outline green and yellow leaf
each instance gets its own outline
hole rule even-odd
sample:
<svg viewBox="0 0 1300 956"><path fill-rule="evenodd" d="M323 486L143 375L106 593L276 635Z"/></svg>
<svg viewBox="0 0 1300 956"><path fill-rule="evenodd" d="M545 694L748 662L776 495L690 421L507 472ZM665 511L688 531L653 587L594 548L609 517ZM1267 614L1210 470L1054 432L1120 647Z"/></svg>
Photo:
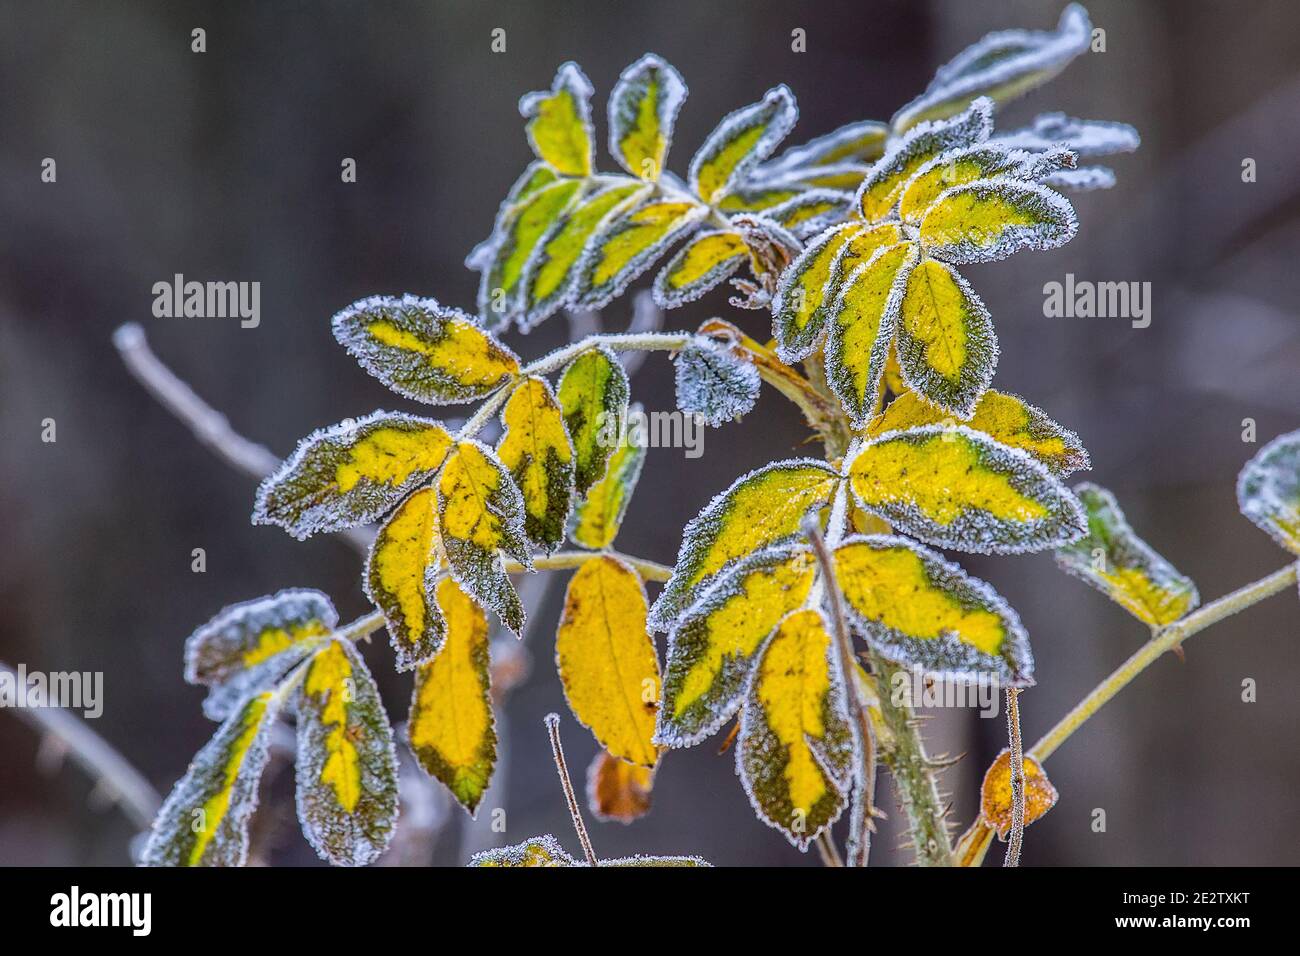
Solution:
<svg viewBox="0 0 1300 956"><path fill-rule="evenodd" d="M1027 402L1019 396L990 389L983 393L970 419L962 424L988 435L1000 443L1026 452L1038 460L1056 477L1062 478L1075 471L1090 468L1089 457L1079 437L1055 422L1041 409ZM873 439L887 432L937 424L958 424L952 417L924 400L913 391L904 392L868 424L866 436Z"/></svg>
<svg viewBox="0 0 1300 956"><path fill-rule="evenodd" d="M765 182L760 184L740 186L717 203L716 208L723 212L730 214L744 212L754 213L771 209L800 196L804 190L802 186Z"/></svg>
<svg viewBox="0 0 1300 956"><path fill-rule="evenodd" d="M796 238L805 239L818 234L846 218L846 214L852 203L852 193L831 189L809 189L766 210L765 216L790 231Z"/></svg>
<svg viewBox="0 0 1300 956"><path fill-rule="evenodd" d="M729 114L709 136L692 159L688 171L688 182L691 188L705 203L713 205L721 199L755 166L769 155L793 128L798 113L793 94L782 84L768 91L761 101Z"/></svg>
<svg viewBox="0 0 1300 956"><path fill-rule="evenodd" d="M184 777L174 787L156 817L140 858L144 866L243 866L248 853L248 823L257 806L259 781L269 755L269 734L280 712L280 698L269 690L248 698L229 716L209 742L196 755Z"/></svg>
<svg viewBox="0 0 1300 956"><path fill-rule="evenodd" d="M558 671L569 706L579 721L590 729L603 748L616 757L649 769L658 762L658 748L652 743L660 688L659 664L654 644L646 629L647 600L641 579L630 566L611 556L596 556L582 564L572 577L566 593L564 611L557 630L556 653Z"/></svg>
<svg viewBox="0 0 1300 956"><path fill-rule="evenodd" d="M900 199L899 211L901 220L911 225L919 225L926 212L946 190L974 181L1002 175L1013 175L1024 172L1028 154L989 142L984 144L945 152L924 163L907 183Z"/></svg>
<svg viewBox="0 0 1300 956"><path fill-rule="evenodd" d="M442 543L453 578L480 603L493 610L516 635L521 635L525 617L523 606L504 569L500 552L509 554L529 569L532 565L524 530L525 512L523 497L506 469L491 450L474 440L459 440L441 472L438 488L438 509Z"/></svg>
<svg viewBox="0 0 1300 956"><path fill-rule="evenodd" d="M929 550L900 537L880 535L850 538L835 550L836 577L851 614L868 635L872 647L891 660L935 676L968 680L977 675L989 676L1016 686L1032 684L1033 662L1027 637L1018 616L991 587Z"/></svg>
<svg viewBox="0 0 1300 956"><path fill-rule="evenodd" d="M887 124L868 120L847 124L834 131L787 150L776 159L762 167L762 175L767 176L786 171L847 163L871 163L883 154L889 130Z"/></svg>
<svg viewBox="0 0 1300 956"><path fill-rule="evenodd" d="M518 358L467 315L455 309L444 307L432 299L408 297L373 297L360 300L333 317L333 330L337 339L367 372L404 397L433 404L464 402L485 397L520 371Z"/></svg>
<svg viewBox="0 0 1300 956"><path fill-rule="evenodd" d="M860 507L879 516L903 532L935 546L982 553L1016 553L1060 547L1079 538L1086 530L1086 520L1079 502L1045 467L1026 453L1001 444L982 433L963 426L947 427L930 425L888 433L862 447L848 467L849 483Z"/></svg>
<svg viewBox="0 0 1300 956"><path fill-rule="evenodd" d="M443 464L453 440L440 422L404 414L378 411L369 416L316 431L300 442L293 455L258 488L252 523L280 525L296 538L304 539L315 533L342 530L378 519L415 488L431 479Z"/></svg>
<svg viewBox="0 0 1300 956"><path fill-rule="evenodd" d="M519 844L477 853L471 859L469 865L477 867L567 867L586 866L568 854L553 836L547 834L542 836L532 838Z"/></svg>
<svg viewBox="0 0 1300 956"><path fill-rule="evenodd" d="M948 189L928 207L920 223L919 240L927 253L953 263L987 262L1002 259L1024 248L1043 250L1061 246L1073 238L1079 226L1071 204L1060 194L1044 186L1002 176L992 179L978 180Z"/></svg>
<svg viewBox="0 0 1300 956"><path fill-rule="evenodd" d="M749 257L748 245L738 233L730 231L713 231L699 234L679 250L657 275L653 287L655 301L664 308L674 308L700 297L735 272Z"/></svg>
<svg viewBox="0 0 1300 956"><path fill-rule="evenodd" d="M185 681L211 688L202 708L211 719L222 720L251 694L271 689L287 671L326 641L337 624L337 614L328 597L317 590L290 589L225 608L188 638L185 647Z"/></svg>
<svg viewBox="0 0 1300 956"><path fill-rule="evenodd" d="M574 455L560 406L547 381L531 375L516 387L503 409L501 416L504 432L498 444L497 453L522 494L524 503L524 530L529 540L543 550L551 553L563 542L574 490Z"/></svg>
<svg viewBox="0 0 1300 956"><path fill-rule="evenodd" d="M589 80L575 63L567 62L558 69L551 90L529 93L519 103L520 114L525 118L528 140L536 155L563 176L584 177L591 175L594 161L594 137L591 118L590 101L593 90Z"/></svg>
<svg viewBox="0 0 1300 956"><path fill-rule="evenodd" d="M446 626L435 599L435 589L442 552L441 540L437 532L436 489L428 485L412 493L393 513L379 531L369 551L363 582L367 597L383 612L396 658L397 671L409 670L436 654L441 647L445 636Z"/></svg>
<svg viewBox="0 0 1300 956"><path fill-rule="evenodd" d="M1003 749L985 774L980 790L980 815L982 820L1005 841L1013 826L1013 797L1011 783L1011 758L1009 749ZM1058 793L1039 762L1032 757L1023 755L1024 784L1024 822L1026 826L1038 820L1057 803Z"/></svg>
<svg viewBox="0 0 1300 956"><path fill-rule="evenodd" d="M1300 555L1300 430L1280 436L1261 449L1241 471L1237 486L1237 496L1241 512L1287 550Z"/></svg>
<svg viewBox="0 0 1300 956"><path fill-rule="evenodd" d="M860 223L845 223L828 229L808 243L804 250L782 274L772 301L773 333L778 343L778 353L783 362L792 364L805 358L812 352L828 316L832 299L826 295L834 266L846 244L864 231Z"/></svg>
<svg viewBox="0 0 1300 956"><path fill-rule="evenodd" d="M422 768L441 782L473 816L491 780L497 756L497 740L490 691L488 624L484 611L451 579L442 579L437 588L437 601L447 621L447 640L438 655L418 668L407 730L411 748Z"/></svg>
<svg viewBox="0 0 1300 956"><path fill-rule="evenodd" d="M947 264L924 257L910 272L902 301L895 346L901 370L908 385L930 402L963 420L971 417L979 399L993 377L998 351L995 332L987 309L966 280Z"/></svg>
<svg viewBox="0 0 1300 956"><path fill-rule="evenodd" d="M541 246L557 232L566 214L580 202L587 187L586 181L577 179L560 179L531 193L504 211L486 250L474 260L481 273L477 302L480 318L487 327L497 327L524 313L526 305L522 291L525 269ZM568 248L563 242L559 248Z"/></svg>
<svg viewBox="0 0 1300 956"><path fill-rule="evenodd" d="M678 71L655 54L646 54L624 70L610 95L608 106L610 154L630 173L648 181L657 181L664 169L677 115L687 95L687 87Z"/></svg>
<svg viewBox="0 0 1300 956"><path fill-rule="evenodd" d="M787 614L803 605L810 593L816 564L809 552L790 548L772 548L747 557L679 621L669 634L663 696L654 740L671 747L691 746L711 735L734 714L744 694L756 652Z"/></svg>
<svg viewBox="0 0 1300 956"><path fill-rule="evenodd" d="M1086 512L1088 533L1077 541L1056 551L1056 560L1061 569L1084 580L1148 625L1157 627L1176 621L1197 606L1199 598L1195 584L1151 548L1132 530L1114 496L1107 490L1092 483L1080 483L1073 490Z"/></svg>
<svg viewBox="0 0 1300 956"><path fill-rule="evenodd" d="M298 814L305 836L321 858L336 866L364 866L382 855L392 838L398 813L398 769L392 729L371 673L350 641L335 640L313 655L294 702L297 718L296 796Z"/></svg>
<svg viewBox="0 0 1300 956"><path fill-rule="evenodd" d="M835 495L841 477L825 463L810 459L798 459L773 463L741 477L715 498L685 527L674 573L650 612L650 626L656 630L666 630L686 608L739 559L769 546L783 544L798 536L804 515L824 509Z"/></svg>
<svg viewBox="0 0 1300 956"><path fill-rule="evenodd" d="M785 835L801 852L839 817L847 801L854 744L845 705L845 693L832 655L837 654L826 622L819 610L800 610L784 618L758 658L745 700L736 755L737 772L759 817Z"/></svg>
<svg viewBox="0 0 1300 956"><path fill-rule="evenodd" d="M576 506L569 535L576 544L595 550L602 550L612 545L622 523L641 472L646 455L646 446L637 441L630 428L624 428L604 475ZM617 423L615 419L607 435L618 434ZM641 410L639 404L633 406L633 413L639 414ZM604 440L613 445L608 437Z"/></svg>
<svg viewBox="0 0 1300 956"><path fill-rule="evenodd" d="M619 434L620 424L626 417L630 392L626 373L614 353L603 346L583 352L566 366L558 385L558 398L563 414L564 424L571 438L574 451L574 478L576 495L583 495L602 478L615 447L607 436Z"/></svg>
<svg viewBox="0 0 1300 956"><path fill-rule="evenodd" d="M629 824L646 815L650 810L655 769L639 766L620 759L603 750L598 752L588 769L586 793L589 809L597 819L607 823L612 821Z"/></svg>
<svg viewBox="0 0 1300 956"><path fill-rule="evenodd" d="M652 265L671 244L694 229L707 213L707 207L691 201L652 198L615 217L593 236L578 264L573 292L574 306L597 310L622 293L627 285Z"/></svg>

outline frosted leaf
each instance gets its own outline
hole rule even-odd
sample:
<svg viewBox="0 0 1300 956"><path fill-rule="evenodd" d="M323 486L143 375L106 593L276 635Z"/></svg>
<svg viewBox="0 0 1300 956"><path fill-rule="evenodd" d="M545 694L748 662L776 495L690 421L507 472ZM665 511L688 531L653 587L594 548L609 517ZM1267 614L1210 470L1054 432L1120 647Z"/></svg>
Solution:
<svg viewBox="0 0 1300 956"><path fill-rule="evenodd" d="M185 681L211 688L203 706L205 714L216 721L226 718L233 708L249 696L271 688L288 670L326 641L338 622L337 614L328 597L317 590L286 589L269 596L229 606L197 630L185 642Z"/></svg>
<svg viewBox="0 0 1300 956"><path fill-rule="evenodd" d="M1101 166L1087 166L1072 170L1065 170L1048 175L1042 180L1045 185L1079 192L1113 188L1116 183L1116 176L1111 169Z"/></svg>
<svg viewBox="0 0 1300 956"><path fill-rule="evenodd" d="M664 309L675 308L699 298L734 273L749 257L749 249L742 235L732 230L719 230L698 233L673 256L656 277L653 287L654 302Z"/></svg>
<svg viewBox="0 0 1300 956"><path fill-rule="evenodd" d="M790 231L797 239L804 240L820 233L845 218L852 203L852 193L830 189L810 189L764 211L763 217L771 220Z"/></svg>
<svg viewBox="0 0 1300 956"><path fill-rule="evenodd" d="M336 640L315 654L293 699L297 717L296 808L304 835L320 857L335 866L364 866L374 861L390 845L398 815L398 768L392 728L369 670L351 641Z"/></svg>
<svg viewBox="0 0 1300 956"><path fill-rule="evenodd" d="M623 71L610 94L608 108L610 154L631 174L652 181L657 179L664 168L677 115L688 93L686 85L678 71L656 54L647 53Z"/></svg>
<svg viewBox="0 0 1300 956"><path fill-rule="evenodd" d="M696 336L676 357L676 404L683 413L697 416L710 426L717 427L725 422L737 419L752 410L758 398L761 383L759 372L753 364L736 357L725 345L702 336Z"/></svg>
<svg viewBox="0 0 1300 956"><path fill-rule="evenodd" d="M1005 258L1024 248L1039 250L1056 248L1070 241L1078 230L1078 221L1068 200L1051 189L1007 177L995 177L954 187L943 192L927 210L920 224L920 241L927 253L951 263L990 262Z"/></svg>
<svg viewBox="0 0 1300 956"><path fill-rule="evenodd" d="M594 139L591 116L590 99L594 91L590 82L577 64L571 61L560 65L550 90L533 92L522 97L519 103L520 114L527 120L526 129L528 140L536 155L554 168L560 175L582 177L591 175L594 162Z"/></svg>
<svg viewBox="0 0 1300 956"><path fill-rule="evenodd" d="M588 767L586 782L586 794L589 811L600 821L629 824L646 815L651 808L653 782L655 768L640 767L613 756L608 751L601 749Z"/></svg>
<svg viewBox="0 0 1300 956"><path fill-rule="evenodd" d="M1239 475L1237 486L1237 497L1241 512L1285 548L1295 553L1300 553L1300 430L1280 436L1265 446L1248 462Z"/></svg>
<svg viewBox="0 0 1300 956"><path fill-rule="evenodd" d="M397 507L378 531L368 553L362 580L366 597L383 612L399 672L409 670L436 654L445 640L446 624L434 596L442 555L441 540L436 527L436 490L429 485L415 491Z"/></svg>
<svg viewBox="0 0 1300 956"><path fill-rule="evenodd" d="M692 158L688 172L688 181L694 193L706 203L713 204L740 183L755 166L769 155L794 127L798 112L793 95L786 86L780 85L768 91L761 101L733 112L723 119Z"/></svg>
<svg viewBox="0 0 1300 956"><path fill-rule="evenodd" d="M589 240L577 265L570 303L574 307L593 310L602 308L624 291L629 284L649 268L677 241L693 231L708 214L708 207L687 199L664 200L653 196L642 203L609 219Z"/></svg>
<svg viewBox="0 0 1300 956"><path fill-rule="evenodd" d="M459 310L442 306L434 299L407 295L401 297L375 296L357 301L332 317L333 334L366 371L403 397L434 404L458 403L484 398L520 370L518 357Z"/></svg>
<svg viewBox="0 0 1300 956"><path fill-rule="evenodd" d="M1040 162L1038 155L1019 150L1008 150L989 141L978 145L945 151L922 164L904 185L900 202L900 217L907 223L919 223L927 209L948 189L977 180L1006 175L1029 179L1036 178ZM1066 153L1051 153L1053 161L1068 162Z"/></svg>
<svg viewBox="0 0 1300 956"><path fill-rule="evenodd" d="M789 148L778 157L758 169L757 176L763 178L797 169L849 162L873 162L883 153L889 129L887 124L867 120L847 124L832 132L815 138L802 145Z"/></svg>
<svg viewBox="0 0 1300 956"><path fill-rule="evenodd" d="M337 531L376 520L415 488L431 479L443 462L452 440L440 422L400 413L379 411L360 419L346 421L330 428L317 430L300 442L292 456L258 488L252 520L253 524L278 524L299 540L321 532Z"/></svg>
<svg viewBox="0 0 1300 956"><path fill-rule="evenodd" d="M834 226L809 240L800 255L781 274L771 306L773 318L773 333L778 343L778 356L788 364L800 361L812 353L824 328L833 299L834 273L845 245L863 232L863 227L855 221Z"/></svg>
<svg viewBox="0 0 1300 956"><path fill-rule="evenodd" d="M248 854L248 823L257 806L260 778L268 758L271 729L279 717L280 701L276 694L268 691L246 699L228 718L198 753L183 778L174 786L155 819L140 858L143 866L243 866Z"/></svg>
<svg viewBox="0 0 1300 956"><path fill-rule="evenodd" d="M873 649L891 660L935 678L967 682L987 677L1012 686L1032 685L1033 661L1026 633L1016 612L986 583L972 576L937 553L899 536L868 535L848 538L835 551L836 578L850 615Z"/></svg>
<svg viewBox="0 0 1300 956"><path fill-rule="evenodd" d="M539 160L531 163L514 183L499 208L495 218L493 231L487 238L476 245L466 257L464 263L467 269L480 272L489 267L495 251L496 241L508 214L518 203L540 189L557 181L559 176L549 165Z"/></svg>
<svg viewBox="0 0 1300 956"><path fill-rule="evenodd" d="M1006 840L1013 826L1014 810L1011 780L1011 754L1009 749L1003 749L986 772L980 788L980 817L983 822L997 832L1000 839ZM1028 826L1039 819L1057 803L1058 793L1038 761L1027 754L1022 754L1024 783L1024 825Z"/></svg>
<svg viewBox="0 0 1300 956"><path fill-rule="evenodd" d="M1108 121L1079 119L1057 112L1040 114L1029 127L1003 132L995 135L992 141L1005 147L1041 151L1058 146L1065 146L1082 158L1087 158L1134 151L1140 146L1140 136L1135 128L1128 124Z"/></svg>
<svg viewBox="0 0 1300 956"><path fill-rule="evenodd" d="M609 859L599 861L599 867L709 867L712 865L700 857L687 855L672 855L666 856L637 854L633 856Z"/></svg>
<svg viewBox="0 0 1300 956"><path fill-rule="evenodd" d="M1088 525L1080 502L1040 463L1022 450L1012 448L968 427L933 425L886 433L863 446L849 466L848 475L859 506L910 535L935 546L979 553L1017 553L1057 548L1081 538Z"/></svg>
<svg viewBox="0 0 1300 956"><path fill-rule="evenodd" d="M791 170L779 173L771 178L750 181L754 185L761 185L769 187L797 189L829 189L854 193L872 167L868 164L858 163L841 163L832 165Z"/></svg>
<svg viewBox="0 0 1300 956"><path fill-rule="evenodd" d="M610 423L625 420L630 392L627 374L615 354L603 345L577 356L564 368L557 390L566 428L571 437L575 455L575 494L580 497L602 477L614 449L605 438Z"/></svg>
<svg viewBox="0 0 1300 956"><path fill-rule="evenodd" d="M754 179L738 187L717 203L717 208L725 214L762 212L799 196L807 188L800 185L778 185L765 180Z"/></svg>
<svg viewBox="0 0 1300 956"><path fill-rule="evenodd" d="M987 96L1000 103L1016 97L1046 82L1055 76L1074 58L1088 49L1092 28L1086 11L1079 4L1072 4L1063 11L1055 31L1008 30L991 33L941 67L924 93L898 111L890 122L894 130L899 133L922 121L946 117L960 110L975 96Z"/></svg>
<svg viewBox="0 0 1300 956"><path fill-rule="evenodd" d="M1091 483L1081 483L1072 490L1084 507L1088 521L1088 535L1056 552L1056 563L1068 573L1082 579L1152 627L1162 626L1178 619L1198 605L1199 597L1194 583L1148 545L1130 527L1114 496L1107 490Z"/></svg>
<svg viewBox="0 0 1300 956"><path fill-rule="evenodd" d="M576 505L570 523L569 534L574 543L595 550L607 549L613 542L620 528L641 473L647 451L644 444L637 441L633 425L644 413L640 403L634 403L626 413L620 441L608 459L603 475ZM611 422L621 420L616 416Z"/></svg>
<svg viewBox="0 0 1300 956"><path fill-rule="evenodd" d="M530 542L547 553L555 551L563 541L574 495L574 451L559 402L545 378L530 375L517 385L501 411L502 435L495 450L524 498L524 532Z"/></svg>
<svg viewBox="0 0 1300 956"><path fill-rule="evenodd" d="M553 836L548 834L531 838L522 843L475 854L468 865L478 867L571 867L584 865L568 854Z"/></svg>

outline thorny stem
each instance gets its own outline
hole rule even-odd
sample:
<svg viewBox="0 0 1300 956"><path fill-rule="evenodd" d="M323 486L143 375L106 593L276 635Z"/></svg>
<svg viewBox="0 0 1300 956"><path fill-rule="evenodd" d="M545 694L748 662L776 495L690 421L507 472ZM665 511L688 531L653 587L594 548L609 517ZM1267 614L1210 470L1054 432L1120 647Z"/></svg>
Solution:
<svg viewBox="0 0 1300 956"><path fill-rule="evenodd" d="M557 770L564 792L574 827L588 865L595 867L599 865L586 828L567 767L559 733L560 716L553 712L546 715L545 721Z"/></svg>
<svg viewBox="0 0 1300 956"><path fill-rule="evenodd" d="M1007 715L1010 745L1010 781L1012 797L1012 824L1008 846L1004 861L1004 867L1019 867L1025 821L1025 783L1024 764L1018 704L1019 688L1008 688L1006 692Z"/></svg>

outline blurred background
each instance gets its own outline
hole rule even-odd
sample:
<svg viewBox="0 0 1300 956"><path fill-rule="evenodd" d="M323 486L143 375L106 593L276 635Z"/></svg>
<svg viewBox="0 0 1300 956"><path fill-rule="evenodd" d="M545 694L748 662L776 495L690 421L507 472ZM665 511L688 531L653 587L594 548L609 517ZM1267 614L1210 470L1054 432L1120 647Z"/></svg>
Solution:
<svg viewBox="0 0 1300 956"><path fill-rule="evenodd" d="M102 670L106 709L91 725L164 795L214 729L180 672L183 639L224 605L296 585L328 591L346 620L365 610L357 553L337 537L296 543L278 529L249 525L254 481L218 460L128 375L110 340L119 323L141 322L157 354L245 435L283 456L310 430L381 407L410 408L357 367L329 335L328 317L364 294L414 292L472 309L478 276L461 265L530 155L515 104L522 93L548 87L557 64L577 59L595 84L598 143L604 148L604 99L622 67L649 49L671 60L691 84L669 163L678 174L720 117L785 81L801 104L795 143L859 118L885 119L922 89L937 66L993 28L1055 26L1061 0L889 2L419 3L4 3L0 41L0 559L0 659L33 670ZM1300 13L1291 2L1095 2L1087 6L1107 45L999 115L999 127L1022 125L1044 110L1133 123L1144 139L1137 154L1115 157L1116 189L1074 196L1082 230L1067 247L965 271L993 313L1002 347L996 385L1025 395L1082 436L1095 462L1090 478L1115 490L1136 529L1213 598L1284 565L1286 555L1236 511L1234 476L1263 441L1300 426L1300 125ZM1061 801L1026 837L1026 864L1295 864L1299 862L1300 609L1293 594L1276 597L1190 641L1185 664L1167 654L1047 762ZM419 810L435 835L415 857L460 864L471 850L550 831L577 852L541 718L560 709L571 766L580 777L596 744L566 712L551 660L564 579L557 575L525 638L533 667L501 707L506 749L490 805L507 809L505 835L468 823L434 791ZM1040 556L961 559L1019 609L1033 641L1039 684L1021 698L1025 736L1032 741L1144 640L1145 627ZM127 864L135 825L13 713L0 712L0 864ZM591 823L598 853L695 852L718 864L816 865L753 817L719 740L669 755L658 776L652 813L632 825ZM622 550L671 564L683 524L743 470L799 452L804 433L794 408L767 391L747 420L708 433L702 458L652 451L619 543ZM243 330L236 319L153 319L151 285L178 272L189 278L261 281L261 327ZM943 777L961 828L972 820L981 773L1005 741L1005 722L947 710L926 724L934 749L968 754ZM1070 272L1080 279L1152 283L1152 326L1134 330L1125 319L1044 318L1042 286ZM316 862L293 822L290 774L282 764L264 792L259 855L279 864ZM719 314L766 339L766 315L730 309L722 288L666 319L676 329ZM394 719L404 719L410 690L381 636L366 651ZM658 354L634 375L633 394L653 410L672 407L672 364ZM906 864L892 794L883 778L878 799L890 816L871 863ZM512 346L534 358L569 335L560 316ZM600 319L610 331L627 327L631 300L619 300ZM57 159L57 184L41 183L42 158ZM207 53L190 53L192 28L207 30ZM357 183L340 182L342 158L357 159ZM505 28L507 52L490 52L491 30ZM1255 420L1260 444L1242 442L1243 419ZM792 29L806 30L807 53L791 52ZM206 550L207 572L191 572L192 549ZM1243 679L1257 681L1258 702L1242 703ZM1256 160L1257 182L1242 183L1242 159ZM40 441L45 418L57 421L57 443ZM1106 810L1106 832L1091 829L1096 808Z"/></svg>

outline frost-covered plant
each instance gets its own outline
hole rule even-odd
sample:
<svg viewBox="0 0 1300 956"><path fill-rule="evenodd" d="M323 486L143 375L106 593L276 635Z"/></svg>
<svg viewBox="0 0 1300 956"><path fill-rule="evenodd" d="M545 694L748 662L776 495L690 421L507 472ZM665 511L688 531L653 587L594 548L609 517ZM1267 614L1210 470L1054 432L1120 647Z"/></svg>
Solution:
<svg viewBox="0 0 1300 956"><path fill-rule="evenodd" d="M361 580L375 611L342 627L326 595L296 589L232 607L198 630L186 646L186 679L212 688L205 709L223 724L165 803L143 854L149 864L242 864L272 726L285 713L297 719L297 809L309 843L332 864L368 864L389 844L399 807L394 732L355 640L387 625L398 671L415 671L406 742L419 763L473 815L492 777L497 751L490 669L489 614L522 638L527 614L510 575L574 568L556 635L556 661L569 707L602 746L588 787L596 811L625 821L645 811L655 770L670 750L698 743L738 716L735 768L758 816L802 850L815 843L829 863L841 860L830 827L849 809L848 863L867 862L878 761L889 770L922 864L978 863L994 831L1011 838L1014 863L1022 830L1056 800L1040 762L1144 665L1209 623L1296 580L1291 567L1194 615L1196 588L1134 534L1108 491L1064 480L1090 463L1080 438L1019 396L990 389L998 351L991 315L959 267L1068 243L1079 223L1059 190L1110 186L1112 172L1076 160L1137 147L1131 127L1045 114L1024 130L994 131L996 105L1049 79L1088 47L1091 28L1082 8L1069 6L1055 31L993 33L941 68L929 88L887 123L857 122L771 157L796 123L795 97L782 85L719 122L679 178L665 166L686 83L666 61L648 54L624 70L608 101L608 150L624 173L597 172L590 83L574 63L519 104L536 157L502 203L492 234L467 260L482 275L477 316L414 295L364 298L333 317L333 333L366 370L401 396L424 404L481 403L461 428L405 412L378 412L311 434L258 492L253 518L301 538L379 522ZM622 432L632 395L620 352L674 352L679 408L715 426L746 415L765 382L799 405L825 454L771 463L734 481L687 524L673 569L612 549L646 451ZM1092 583L1153 628L1152 641L1026 755L1020 747L1017 692L1033 683L1033 657L1021 618L991 587L933 549L997 554L1054 550L1062 567ZM954 850L935 775L909 706L890 691L907 670L961 681L994 680L1007 689L1012 744L985 776L980 818ZM529 362L499 340L511 326L527 331L560 309L600 309L680 244L652 281L654 299L669 310L731 278L737 307L771 310L773 346L718 318L692 332L595 334ZM1270 445L1242 473L1242 508L1291 551L1300 551L1300 432ZM576 865L551 836L477 857L488 865ZM554 751L588 863L592 854L551 720ZM479 437L496 415L503 431L493 447ZM654 633L667 633L662 673ZM652 605L645 584L664 584Z"/></svg>

